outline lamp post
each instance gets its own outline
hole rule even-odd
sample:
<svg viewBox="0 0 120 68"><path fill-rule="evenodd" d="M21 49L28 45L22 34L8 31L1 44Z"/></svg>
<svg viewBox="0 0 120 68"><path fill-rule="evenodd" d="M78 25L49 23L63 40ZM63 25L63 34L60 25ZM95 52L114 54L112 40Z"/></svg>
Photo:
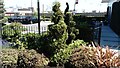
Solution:
<svg viewBox="0 0 120 68"><path fill-rule="evenodd" d="M78 0L75 0L75 1L73 12L74 16L75 14L75 7L77 3L78 5Z"/></svg>
<svg viewBox="0 0 120 68"><path fill-rule="evenodd" d="M38 16L38 32L40 35L40 9L39 4L39 0L37 0L37 4Z"/></svg>

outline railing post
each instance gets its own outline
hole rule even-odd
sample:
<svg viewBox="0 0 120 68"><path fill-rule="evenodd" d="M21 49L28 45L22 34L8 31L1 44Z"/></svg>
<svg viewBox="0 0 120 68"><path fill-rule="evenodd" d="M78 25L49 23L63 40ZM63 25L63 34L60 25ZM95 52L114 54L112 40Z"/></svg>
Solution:
<svg viewBox="0 0 120 68"><path fill-rule="evenodd" d="M99 28L98 39L98 43L100 47L101 34L101 31L102 23L100 21Z"/></svg>
<svg viewBox="0 0 120 68"><path fill-rule="evenodd" d="M2 23L0 23L0 53L1 55L2 47L2 40L1 42L2 38ZM2 60L0 56L0 68L2 68Z"/></svg>
<svg viewBox="0 0 120 68"><path fill-rule="evenodd" d="M0 38L2 38L2 23L0 23Z"/></svg>

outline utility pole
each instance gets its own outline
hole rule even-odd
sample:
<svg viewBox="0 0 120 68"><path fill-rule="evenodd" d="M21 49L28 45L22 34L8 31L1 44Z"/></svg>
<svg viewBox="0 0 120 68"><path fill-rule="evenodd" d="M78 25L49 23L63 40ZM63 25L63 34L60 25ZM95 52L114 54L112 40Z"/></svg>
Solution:
<svg viewBox="0 0 120 68"><path fill-rule="evenodd" d="M37 5L38 9L37 7L38 11L38 32L40 35L40 9L39 4L39 0L37 0Z"/></svg>

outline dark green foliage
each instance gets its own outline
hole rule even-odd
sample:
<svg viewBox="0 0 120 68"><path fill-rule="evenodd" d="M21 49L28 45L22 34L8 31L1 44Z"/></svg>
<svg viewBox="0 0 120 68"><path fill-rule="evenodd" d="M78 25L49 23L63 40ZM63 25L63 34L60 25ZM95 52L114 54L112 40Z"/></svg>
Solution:
<svg viewBox="0 0 120 68"><path fill-rule="evenodd" d="M29 49L36 49L40 48L40 40L39 42L41 35L33 33L27 33L29 34L25 34L21 37L21 41L25 44L23 45L26 45L26 48Z"/></svg>
<svg viewBox="0 0 120 68"><path fill-rule="evenodd" d="M6 40L11 43L13 47L19 48L21 49L22 47L22 50L24 46L25 47L22 42L21 39L22 34L21 36L22 32L23 30L24 32L25 28L23 28L21 23L11 23L10 25L6 25L2 27L3 31L2 29L2 38ZM20 46L21 47L19 47L19 46Z"/></svg>
<svg viewBox="0 0 120 68"><path fill-rule="evenodd" d="M56 63L60 65L62 65L68 62L69 62L69 60L73 50L76 48L80 48L82 44L83 45L87 45L86 44L83 40L78 40L74 41L63 49L59 49L61 50L57 53L55 54L54 55L51 59L51 61Z"/></svg>
<svg viewBox="0 0 120 68"><path fill-rule="evenodd" d="M76 22L76 27L78 23L81 22L85 22L90 20L86 17L82 15L77 14L73 16L73 20Z"/></svg>
<svg viewBox="0 0 120 68"><path fill-rule="evenodd" d="M79 29L79 34L77 35L77 39L81 39L87 42L89 42L93 40L93 31L90 26L87 22L80 22L78 26L77 24L77 28Z"/></svg>
<svg viewBox="0 0 120 68"><path fill-rule="evenodd" d="M67 6L64 13L64 22L65 22L67 26L68 38L66 42L68 44L70 44L72 40L75 40L77 34L78 35L79 34L79 30L75 28L76 24L75 20L74 22L73 19L72 13L69 12L69 5L70 4L66 3Z"/></svg>
<svg viewBox="0 0 120 68"><path fill-rule="evenodd" d="M65 43L69 44L72 43L70 42L76 38L77 37L75 36L79 34L79 30L75 28L76 22L73 21L73 18L71 13L68 12L66 13L64 18L66 19L64 20L67 26L68 36L67 42Z"/></svg>
<svg viewBox="0 0 120 68"><path fill-rule="evenodd" d="M58 2L54 2L53 8L52 9L54 13L53 12L52 19L52 23L53 21L56 25L58 23L60 19L59 19L62 15L63 17L63 15L60 9L59 10L60 6L60 3Z"/></svg>
<svg viewBox="0 0 120 68"><path fill-rule="evenodd" d="M48 57L50 57L51 54L53 54L53 49L50 45L51 42L52 44L52 40L49 38L51 38L47 32L44 33L43 32L40 36L39 34L29 33L22 36L22 38L26 41L22 41L27 48L28 49L34 49L38 51L38 52L42 52L43 53Z"/></svg>
<svg viewBox="0 0 120 68"><path fill-rule="evenodd" d="M76 39L81 39L87 42L89 42L93 40L93 29L92 31L91 27L89 23L89 19L88 21L87 18L84 16L82 16L78 15L77 17L77 15L73 17L75 22L76 22L76 28L79 29L79 33L80 34L76 35Z"/></svg>
<svg viewBox="0 0 120 68"><path fill-rule="evenodd" d="M50 43L49 44L52 48L51 52L52 50L54 55L56 53L59 51L59 50L64 48L66 44L66 40L68 35L66 30L67 28L67 26L64 22L63 14L62 13L60 9L59 10L60 4L59 2L55 2L53 6L53 13L54 11L52 18L52 22L54 22L54 24L49 26L48 28L49 30L48 35L49 33L49 39Z"/></svg>
<svg viewBox="0 0 120 68"><path fill-rule="evenodd" d="M25 46L29 49L34 49L45 54L46 56L50 58L51 57L58 52L59 52L60 49L62 49L67 46L66 43L67 37L68 39L68 34L66 30L67 28L67 26L64 22L63 14L62 13L59 8L60 7L60 3L56 2L54 6L53 7L53 11L54 11L53 15L52 20L55 24L49 25L48 28L49 31L41 34L41 35L30 33L31 34L26 34L22 36L22 39L24 39L24 41L22 41Z"/></svg>

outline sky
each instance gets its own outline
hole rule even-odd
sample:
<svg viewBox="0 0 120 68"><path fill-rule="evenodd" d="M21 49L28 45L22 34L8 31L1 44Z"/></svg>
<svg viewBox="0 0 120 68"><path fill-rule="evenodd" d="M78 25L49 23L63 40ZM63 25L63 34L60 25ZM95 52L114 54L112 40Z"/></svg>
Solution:
<svg viewBox="0 0 120 68"><path fill-rule="evenodd" d="M92 12L94 10L98 11L97 12L101 11L99 12L105 12L107 9L107 3L101 3L102 0L78 0L78 4L76 4L75 8L77 13L78 12L84 12L82 11L88 12ZM51 11L52 9L53 2L57 1L61 3L61 7L60 8L63 12L65 10L66 6L66 2L70 3L69 4L69 9L72 10L74 9L75 0L38 0L40 1L40 5L41 11L42 13L43 7L44 4L44 11ZM17 7L21 7L26 8L27 7L31 7L31 3L32 1L32 5L35 9L37 6L37 0L4 0L5 8L12 7L16 8Z"/></svg>

